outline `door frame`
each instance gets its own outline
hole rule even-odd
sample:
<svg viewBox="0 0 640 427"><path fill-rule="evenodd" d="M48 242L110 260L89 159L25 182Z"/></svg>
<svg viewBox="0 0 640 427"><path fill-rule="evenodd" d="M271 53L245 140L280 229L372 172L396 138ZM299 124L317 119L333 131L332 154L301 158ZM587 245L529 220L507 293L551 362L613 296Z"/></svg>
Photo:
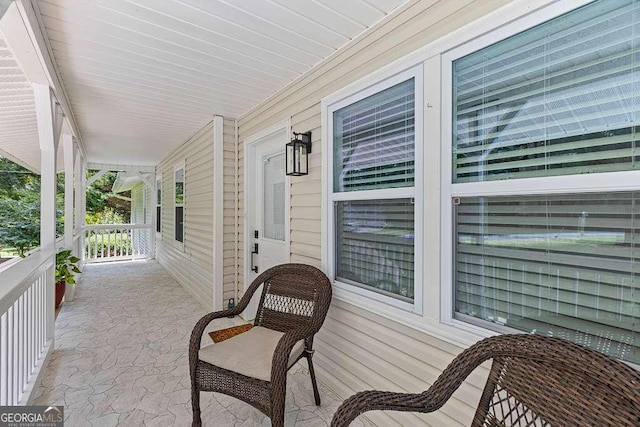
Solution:
<svg viewBox="0 0 640 427"><path fill-rule="evenodd" d="M282 121L266 128L250 136L244 140L244 205L243 209L244 227L244 245L243 249L244 253L243 284L243 296L250 284L249 280L252 248L251 225L249 219L249 204L247 201L250 189L250 183L252 176L249 172L256 160L255 156L256 148L262 141L278 133L284 132L285 138L282 145L283 152L291 134L291 119L289 117ZM291 183L290 176L285 175L285 247L287 254L286 260L290 263L291 257L291 235L290 211L291 207L290 192Z"/></svg>

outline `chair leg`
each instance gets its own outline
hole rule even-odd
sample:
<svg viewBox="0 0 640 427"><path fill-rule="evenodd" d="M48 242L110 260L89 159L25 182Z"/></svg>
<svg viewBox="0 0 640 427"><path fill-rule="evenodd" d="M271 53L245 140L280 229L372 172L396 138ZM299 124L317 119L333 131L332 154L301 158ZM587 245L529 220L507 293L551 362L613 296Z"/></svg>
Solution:
<svg viewBox="0 0 640 427"><path fill-rule="evenodd" d="M192 423L192 427L201 427L202 425L200 406L200 391L196 389L196 388L192 386L191 400L193 417Z"/></svg>
<svg viewBox="0 0 640 427"><path fill-rule="evenodd" d="M307 351L306 357L308 362L308 365L312 383L314 393L314 397L316 405L319 406L321 405L321 401L320 397L317 383L313 364L312 359L313 352L311 352Z"/></svg>

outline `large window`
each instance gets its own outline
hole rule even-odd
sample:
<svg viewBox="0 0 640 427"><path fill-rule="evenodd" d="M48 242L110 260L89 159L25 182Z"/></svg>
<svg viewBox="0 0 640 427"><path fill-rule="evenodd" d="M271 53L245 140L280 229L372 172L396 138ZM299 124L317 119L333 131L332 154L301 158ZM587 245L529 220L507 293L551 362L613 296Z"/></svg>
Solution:
<svg viewBox="0 0 640 427"><path fill-rule="evenodd" d="M176 241L184 243L184 214L185 194L184 190L185 178L185 170L184 163L181 163L174 168L174 188L175 214L174 219L175 223L174 232L174 237Z"/></svg>
<svg viewBox="0 0 640 427"><path fill-rule="evenodd" d="M628 173L640 169L640 2L631 0L603 0L594 2L497 43L452 61L452 203L454 229L454 318L499 331L514 329L567 338L625 360L640 364L640 191L640 177ZM630 187L630 176L637 185Z"/></svg>
<svg viewBox="0 0 640 427"><path fill-rule="evenodd" d="M416 93L421 91L421 67L417 67L329 105L327 110L333 154L328 157L330 175L327 180L328 194L328 255L330 271L337 285L354 292L415 312L420 284L416 255L419 239L416 217L420 214L420 204L415 201L422 196L416 192L417 171L421 166L416 161L416 153L423 139L416 124L421 118L421 103L417 104Z"/></svg>

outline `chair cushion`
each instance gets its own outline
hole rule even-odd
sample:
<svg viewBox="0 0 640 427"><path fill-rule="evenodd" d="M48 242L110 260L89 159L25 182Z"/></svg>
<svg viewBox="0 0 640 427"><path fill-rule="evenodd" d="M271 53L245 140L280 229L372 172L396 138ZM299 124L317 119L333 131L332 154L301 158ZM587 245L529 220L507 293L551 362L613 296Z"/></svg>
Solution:
<svg viewBox="0 0 640 427"><path fill-rule="evenodd" d="M273 355L277 345L283 333L259 326L255 326L248 331L218 343L202 347L199 351L199 359L212 365L250 377L270 382ZM290 367L304 350L304 340L300 340L294 346L289 358Z"/></svg>

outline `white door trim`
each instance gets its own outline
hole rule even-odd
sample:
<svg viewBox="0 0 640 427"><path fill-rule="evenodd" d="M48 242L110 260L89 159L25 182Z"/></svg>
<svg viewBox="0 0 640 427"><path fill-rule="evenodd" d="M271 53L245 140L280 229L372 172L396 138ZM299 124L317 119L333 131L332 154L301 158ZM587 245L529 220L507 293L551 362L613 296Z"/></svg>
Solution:
<svg viewBox="0 0 640 427"><path fill-rule="evenodd" d="M291 136L291 120L289 116L286 119L247 137L244 141L244 182L243 186L244 202L243 212L244 224L244 245L243 249L244 253L243 284L242 283L243 294L251 283L248 281L251 261L251 242L249 216L247 196L249 193L249 171L252 164L255 160L254 156L255 148L261 141L277 133L284 131L287 136ZM291 229L290 218L290 188L291 184L289 176L285 176L285 246L289 262L291 253L290 242L290 233Z"/></svg>

